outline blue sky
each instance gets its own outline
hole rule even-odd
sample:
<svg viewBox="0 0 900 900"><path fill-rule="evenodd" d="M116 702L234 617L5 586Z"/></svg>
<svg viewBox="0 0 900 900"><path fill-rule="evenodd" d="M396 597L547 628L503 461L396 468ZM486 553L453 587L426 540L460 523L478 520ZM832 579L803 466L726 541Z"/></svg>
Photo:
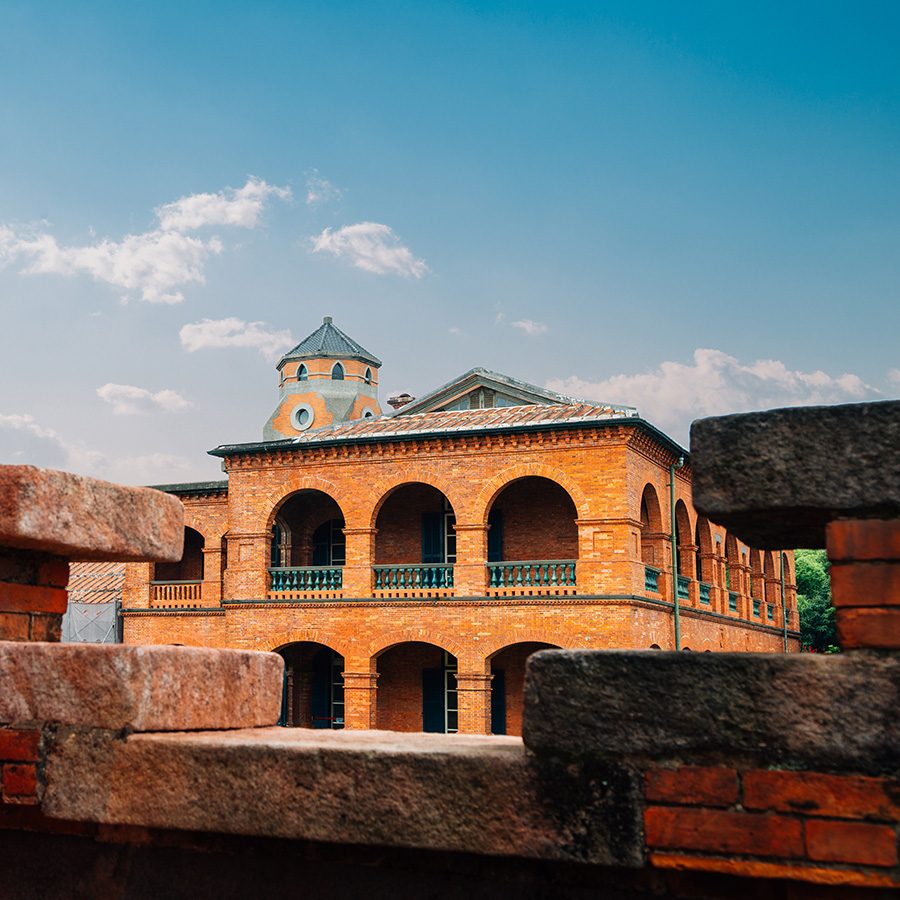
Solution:
<svg viewBox="0 0 900 900"><path fill-rule="evenodd" d="M694 416L796 403L852 401L896 396L900 387L900 8L894 3L606 3L7 3L0 8L0 361L0 462L30 461L137 483L215 477L218 464L204 453L217 443L257 439L276 399L275 357L328 316L383 360L382 397L404 390L418 395L477 364L588 398L631 404L682 442Z"/></svg>

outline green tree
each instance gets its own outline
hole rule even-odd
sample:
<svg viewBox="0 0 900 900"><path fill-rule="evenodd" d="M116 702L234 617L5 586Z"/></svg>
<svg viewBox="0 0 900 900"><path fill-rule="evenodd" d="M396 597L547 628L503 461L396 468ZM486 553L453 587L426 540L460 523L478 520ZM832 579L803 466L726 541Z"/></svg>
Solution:
<svg viewBox="0 0 900 900"><path fill-rule="evenodd" d="M798 596L797 602L800 620L801 643L804 647L808 647L818 652L834 652L839 649L835 625L835 612L831 602L829 565L825 551L819 550L797 549L795 553L796 580Z"/></svg>

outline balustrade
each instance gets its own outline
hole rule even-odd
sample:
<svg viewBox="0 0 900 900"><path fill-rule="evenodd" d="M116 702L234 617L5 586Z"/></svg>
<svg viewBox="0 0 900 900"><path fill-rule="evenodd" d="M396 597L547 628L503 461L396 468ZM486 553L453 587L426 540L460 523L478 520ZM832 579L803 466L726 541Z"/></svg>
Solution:
<svg viewBox="0 0 900 900"><path fill-rule="evenodd" d="M682 600L689 600L689 590L690 578L679 575L677 581L678 598Z"/></svg>
<svg viewBox="0 0 900 900"><path fill-rule="evenodd" d="M576 560L539 560L537 561L507 561L488 564L489 588L545 587L570 586L576 585Z"/></svg>
<svg viewBox="0 0 900 900"><path fill-rule="evenodd" d="M699 586L699 595L700 603L704 605L710 605L711 601L711 584L701 582Z"/></svg>
<svg viewBox="0 0 900 900"><path fill-rule="evenodd" d="M752 607L753 615L758 617L760 614L760 607L761 603L760 599L754 598L752 600Z"/></svg>
<svg viewBox="0 0 900 900"><path fill-rule="evenodd" d="M730 590L728 595L729 601L729 610L735 612L736 612L738 608L738 593Z"/></svg>
<svg viewBox="0 0 900 900"><path fill-rule="evenodd" d="M374 590L417 590L444 589L453 587L453 566L445 564L437 565L377 565L373 567L374 575Z"/></svg>
<svg viewBox="0 0 900 900"><path fill-rule="evenodd" d="M198 604L201 599L202 581L171 581L163 582L153 581L151 585L151 605L177 605Z"/></svg>
<svg viewBox="0 0 900 900"><path fill-rule="evenodd" d="M272 593L333 591L342 589L343 567L311 566L313 567L274 567L269 569L270 577L270 589Z"/></svg>
<svg viewBox="0 0 900 900"><path fill-rule="evenodd" d="M645 590L656 593L659 593L659 576L661 572L660 570L650 566L645 566Z"/></svg>

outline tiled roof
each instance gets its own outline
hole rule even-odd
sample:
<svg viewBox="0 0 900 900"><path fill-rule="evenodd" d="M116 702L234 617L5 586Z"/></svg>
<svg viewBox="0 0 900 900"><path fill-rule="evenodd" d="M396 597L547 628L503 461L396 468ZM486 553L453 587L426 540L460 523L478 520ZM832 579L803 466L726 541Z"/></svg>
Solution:
<svg viewBox="0 0 900 900"><path fill-rule="evenodd" d="M213 455L224 456L231 452L249 452L256 449L274 449L302 445L313 445L337 442L368 441L425 435L455 433L480 433L498 430L525 430L535 427L584 423L636 420L636 413L609 406L598 406L586 403L570 403L549 405L531 405L423 413L403 416L386 416L340 423L305 432L294 438L255 444L224 445L212 451Z"/></svg>
<svg viewBox="0 0 900 900"><path fill-rule="evenodd" d="M125 564L112 562L74 562L70 564L69 597L70 601L85 603L103 603L121 600L122 589L125 572Z"/></svg>
<svg viewBox="0 0 900 900"><path fill-rule="evenodd" d="M321 326L282 357L279 365L288 360L319 358L356 358L380 367L381 361L334 325L330 317L325 317Z"/></svg>

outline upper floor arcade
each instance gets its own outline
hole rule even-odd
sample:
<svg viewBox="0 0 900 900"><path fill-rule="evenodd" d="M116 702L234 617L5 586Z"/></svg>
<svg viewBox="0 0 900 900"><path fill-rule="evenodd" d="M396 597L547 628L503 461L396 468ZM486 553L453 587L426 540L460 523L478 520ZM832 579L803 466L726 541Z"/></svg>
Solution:
<svg viewBox="0 0 900 900"><path fill-rule="evenodd" d="M797 628L793 555L752 549L696 513L691 502L690 467L672 468L684 451L641 420L600 408L553 405L419 414L334 427L301 440L220 448L230 480L191 493L191 485L169 488L185 499L191 535L178 570L146 572L147 589L130 591L133 606L210 608L231 603L295 603L347 600L458 600L514 598L618 597L696 610L700 613L775 627Z"/></svg>

